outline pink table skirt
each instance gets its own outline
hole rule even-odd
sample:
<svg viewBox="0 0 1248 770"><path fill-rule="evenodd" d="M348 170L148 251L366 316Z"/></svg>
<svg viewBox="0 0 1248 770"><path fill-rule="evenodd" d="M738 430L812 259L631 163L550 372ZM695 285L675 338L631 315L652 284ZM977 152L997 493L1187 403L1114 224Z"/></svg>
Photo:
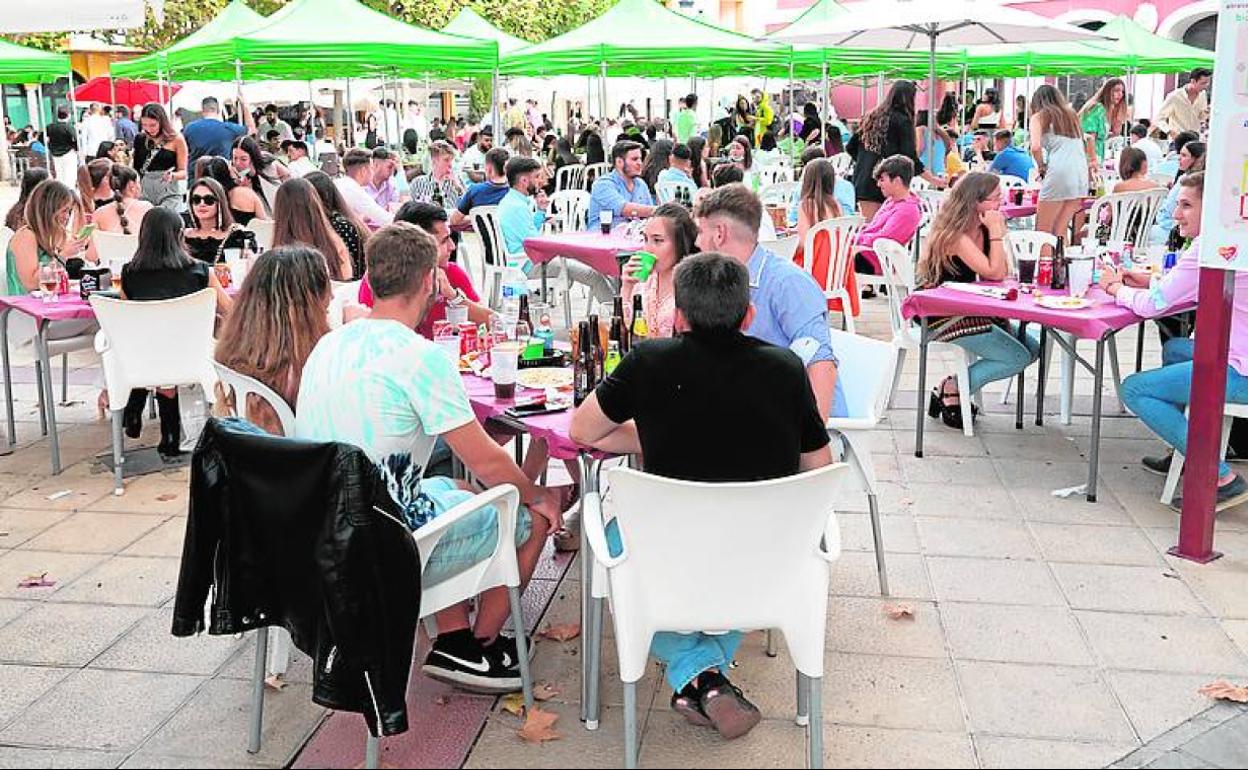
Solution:
<svg viewBox="0 0 1248 770"><path fill-rule="evenodd" d="M59 296L59 302L45 304L42 299L29 294L9 296L0 296L0 308L8 308L32 317L38 321L61 321L83 319L93 319L95 315L93 309L76 292Z"/></svg>
<svg viewBox="0 0 1248 770"><path fill-rule="evenodd" d="M634 253L644 248L641 241L626 238L616 234L604 235L599 231L595 230L525 238L524 247L527 256L535 264L546 263L558 257L570 258L585 264L606 276L617 277L621 274L617 255Z"/></svg>
<svg viewBox="0 0 1248 770"><path fill-rule="evenodd" d="M1004 216L1008 219L1036 216L1039 204L1027 202L1020 205L1016 205L1012 203L1003 203L999 209ZM1089 210L1095 201L1095 198L1085 198L1082 203L1082 210Z"/></svg>
<svg viewBox="0 0 1248 770"><path fill-rule="evenodd" d="M521 418L530 436L547 440L551 458L562 460L575 459L581 454L581 447L569 437L573 412L572 408L562 412ZM510 400L502 401L495 398L493 382L488 379L465 373L463 380L470 402L479 421L483 422L491 418L500 416L516 402ZM517 395L532 394L537 392L517 386Z"/></svg>
<svg viewBox="0 0 1248 770"><path fill-rule="evenodd" d="M1114 299L1097 287L1091 288L1086 296L1094 303L1090 307L1077 310L1063 310L1046 308L1035 304L1033 295L1020 293L1016 301L1001 300L939 287L913 293L903 301L902 312L907 319L927 317L982 316L1035 323L1073 335L1078 338L1097 340L1109 333L1126 328L1144 320L1130 309L1116 305ZM1059 293L1041 288L1042 293ZM1014 285L1014 281L1008 283L990 285Z"/></svg>

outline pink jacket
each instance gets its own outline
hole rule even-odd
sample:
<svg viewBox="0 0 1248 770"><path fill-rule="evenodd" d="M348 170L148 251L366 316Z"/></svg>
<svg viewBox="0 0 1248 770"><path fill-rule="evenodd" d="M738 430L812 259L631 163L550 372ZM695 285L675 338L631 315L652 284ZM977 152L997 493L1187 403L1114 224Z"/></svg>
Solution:
<svg viewBox="0 0 1248 770"><path fill-rule="evenodd" d="M889 198L881 207L872 220L860 232L856 242L860 247L864 247L863 256L874 265L879 273L878 259L870 249L878 238L886 238L903 245L908 244L917 232L923 214L918 197L912 193L905 199L899 201Z"/></svg>

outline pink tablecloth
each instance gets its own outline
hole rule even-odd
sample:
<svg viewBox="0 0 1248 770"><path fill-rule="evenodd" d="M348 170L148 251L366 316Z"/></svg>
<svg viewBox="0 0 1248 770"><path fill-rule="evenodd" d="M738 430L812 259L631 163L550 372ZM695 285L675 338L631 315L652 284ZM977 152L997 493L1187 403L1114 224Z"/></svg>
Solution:
<svg viewBox="0 0 1248 770"><path fill-rule="evenodd" d="M524 247L527 256L534 264L542 264L559 257L574 259L591 267L603 275L617 277L621 274L616 255L633 253L642 249L644 245L640 241L627 238L614 234L604 235L599 231L580 231L554 235L525 238Z"/></svg>
<svg viewBox="0 0 1248 770"><path fill-rule="evenodd" d="M530 436L547 440L551 458L562 460L578 458L582 448L568 436L574 411L570 408L562 412L520 419ZM493 383L488 379L466 373L463 381L476 416L480 422L503 414L507 408L514 406L514 401L499 401L494 396ZM518 387L517 395L537 392Z"/></svg>
<svg viewBox="0 0 1248 770"><path fill-rule="evenodd" d="M1056 310L1036 305L1033 295L1020 293L1016 301L1000 300L949 289L944 286L914 293L905 299L902 306L902 313L906 318L962 316L973 315L1036 323L1086 339L1099 339L1108 333L1126 328L1143 320L1131 310L1116 305L1112 297L1094 286L1086 295L1095 303L1090 307L1078 310ZM1050 292L1041 288L1042 293Z"/></svg>
<svg viewBox="0 0 1248 770"><path fill-rule="evenodd" d="M1028 201L1020 205L1009 203L1003 203L999 209L1004 216L1008 219L1027 217L1035 216L1039 205ZM1082 205L1082 210L1086 210L1090 209L1096 199L1093 198L1084 198Z"/></svg>
<svg viewBox="0 0 1248 770"><path fill-rule="evenodd" d="M29 294L9 296L0 296L0 308L6 307L34 318L39 321L59 321L81 319L93 319L95 315L93 309L75 293L60 296L58 303L45 304L42 299Z"/></svg>

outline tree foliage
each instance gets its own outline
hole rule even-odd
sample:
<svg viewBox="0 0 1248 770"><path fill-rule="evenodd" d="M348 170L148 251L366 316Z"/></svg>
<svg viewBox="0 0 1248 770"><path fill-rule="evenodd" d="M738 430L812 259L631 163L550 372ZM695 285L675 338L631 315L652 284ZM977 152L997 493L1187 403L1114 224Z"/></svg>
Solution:
<svg viewBox="0 0 1248 770"><path fill-rule="evenodd" d="M545 0L416 0L362 0L366 5L405 21L434 29L442 29L463 7L468 6L508 33L533 42L544 40L575 28L605 11L616 0L563 0L553 3ZM166 48L200 28L214 17L228 4L229 0L165 0L163 21L158 23L149 9L146 25L135 30L93 33L99 38L151 50ZM47 50L64 50L68 35L57 33L12 36L14 42ZM286 4L289 0L246 0L253 9L266 16Z"/></svg>

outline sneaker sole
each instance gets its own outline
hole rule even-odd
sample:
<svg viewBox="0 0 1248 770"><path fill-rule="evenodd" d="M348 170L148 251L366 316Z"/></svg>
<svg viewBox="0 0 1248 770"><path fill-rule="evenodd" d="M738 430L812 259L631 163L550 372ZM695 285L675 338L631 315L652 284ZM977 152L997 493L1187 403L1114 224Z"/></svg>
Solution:
<svg viewBox="0 0 1248 770"><path fill-rule="evenodd" d="M1156 469L1146 464L1142 463L1141 462L1140 467L1149 472L1156 475L1166 477L1169 473L1169 469L1164 471Z"/></svg>
<svg viewBox="0 0 1248 770"><path fill-rule="evenodd" d="M1236 496L1215 505L1215 514L1240 505L1248 501L1248 491ZM1177 498L1171 502L1170 507L1176 514L1182 514L1182 498Z"/></svg>
<svg viewBox="0 0 1248 770"><path fill-rule="evenodd" d="M421 671L426 676L437 681L442 682L467 691L483 694L504 694L522 691L522 681L519 676L506 678L488 677L468 672L445 669L437 666L423 665Z"/></svg>
<svg viewBox="0 0 1248 770"><path fill-rule="evenodd" d="M701 727L713 727L712 721L693 705L685 701L678 701L672 704L672 709L683 716L690 724Z"/></svg>
<svg viewBox="0 0 1248 770"><path fill-rule="evenodd" d="M758 710L743 699L730 692L724 692L707 699L703 708L715 729L726 739L730 740L742 737L753 729L761 720L761 714Z"/></svg>

